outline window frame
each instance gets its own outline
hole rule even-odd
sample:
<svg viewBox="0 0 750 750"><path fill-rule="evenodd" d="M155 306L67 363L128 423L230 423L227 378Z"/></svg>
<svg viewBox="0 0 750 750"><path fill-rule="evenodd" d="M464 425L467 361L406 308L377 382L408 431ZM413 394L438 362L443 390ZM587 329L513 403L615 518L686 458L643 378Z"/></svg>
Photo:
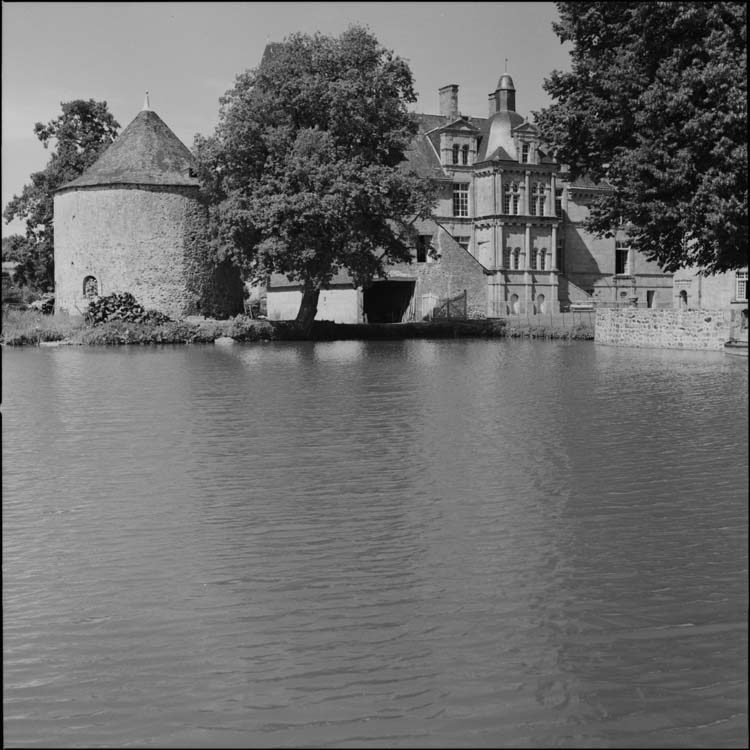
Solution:
<svg viewBox="0 0 750 750"><path fill-rule="evenodd" d="M735 294L735 301L740 302L746 302L748 298L747 293L748 271L737 271L735 274L735 286L734 290ZM744 289L744 294L740 294L740 289Z"/></svg>
<svg viewBox="0 0 750 750"><path fill-rule="evenodd" d="M453 183L453 216L457 218L469 218L469 187L468 183Z"/></svg>
<svg viewBox="0 0 750 750"><path fill-rule="evenodd" d="M619 276L628 276L632 274L630 266L630 256L631 246L627 240L616 240L615 245L615 271L614 275ZM618 270L621 266L622 270Z"/></svg>

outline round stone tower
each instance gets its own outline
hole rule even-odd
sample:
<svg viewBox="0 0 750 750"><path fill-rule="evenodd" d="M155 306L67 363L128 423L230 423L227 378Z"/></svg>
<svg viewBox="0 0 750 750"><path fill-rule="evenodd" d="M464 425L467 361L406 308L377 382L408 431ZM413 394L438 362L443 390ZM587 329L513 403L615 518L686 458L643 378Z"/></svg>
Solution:
<svg viewBox="0 0 750 750"><path fill-rule="evenodd" d="M146 309L154 309L174 318L197 314L224 315L242 312L242 284L238 275L223 269L221 284L217 284L217 270L209 261L207 241L207 212L199 197L199 183L192 154L156 113L149 108L147 99L145 107L91 167L76 179L59 187L54 196L55 310L82 314L93 296L129 291Z"/></svg>

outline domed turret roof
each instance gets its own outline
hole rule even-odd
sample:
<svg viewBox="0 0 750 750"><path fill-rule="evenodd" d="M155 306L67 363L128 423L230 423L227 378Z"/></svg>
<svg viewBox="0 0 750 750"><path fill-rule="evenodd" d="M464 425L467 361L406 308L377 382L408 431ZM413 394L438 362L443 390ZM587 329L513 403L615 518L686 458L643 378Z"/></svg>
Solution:
<svg viewBox="0 0 750 750"><path fill-rule="evenodd" d="M169 186L199 186L199 181L195 176L195 162L189 150L155 112L146 108L140 112L103 153L81 176L61 186L59 190L82 187L122 184L135 184Z"/></svg>
<svg viewBox="0 0 750 750"><path fill-rule="evenodd" d="M521 115L513 111L501 110L493 114L488 123L486 139L479 156L482 159L491 159L499 147L503 149L509 158L513 160L517 159L515 144L511 131L525 122Z"/></svg>
<svg viewBox="0 0 750 750"><path fill-rule="evenodd" d="M515 91L515 88L512 79L510 75L504 72L501 76L498 82L497 89L495 90L511 90Z"/></svg>

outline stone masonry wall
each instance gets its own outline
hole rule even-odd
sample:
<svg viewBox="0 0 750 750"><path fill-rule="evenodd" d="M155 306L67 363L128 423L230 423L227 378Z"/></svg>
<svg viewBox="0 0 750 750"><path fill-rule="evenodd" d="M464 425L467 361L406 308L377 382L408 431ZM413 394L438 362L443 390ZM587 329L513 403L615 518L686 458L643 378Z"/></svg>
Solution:
<svg viewBox="0 0 750 750"><path fill-rule="evenodd" d="M470 318L484 318L487 314L487 277L481 264L467 251L463 249L443 227L433 222L428 221L417 225L422 233L433 233L433 246L441 256L437 260L429 259L424 264L414 261L410 264L400 263L388 267L388 279L411 278L416 279L415 294L419 299L423 295L432 295L441 300L459 295L466 289L467 295L467 311Z"/></svg>
<svg viewBox="0 0 750 750"><path fill-rule="evenodd" d="M202 211L195 188L134 186L88 188L63 192L55 197L55 268L56 308L73 314L85 311L87 303L83 293L83 281L88 276L96 277L98 294L107 295L116 292L130 292L146 309L155 309L172 317L198 312L210 273L206 263Z"/></svg>
<svg viewBox="0 0 750 750"><path fill-rule="evenodd" d="M595 331L595 342L625 346L720 350L730 337L730 310L692 310L688 311L628 308L614 309L600 308L596 310Z"/></svg>

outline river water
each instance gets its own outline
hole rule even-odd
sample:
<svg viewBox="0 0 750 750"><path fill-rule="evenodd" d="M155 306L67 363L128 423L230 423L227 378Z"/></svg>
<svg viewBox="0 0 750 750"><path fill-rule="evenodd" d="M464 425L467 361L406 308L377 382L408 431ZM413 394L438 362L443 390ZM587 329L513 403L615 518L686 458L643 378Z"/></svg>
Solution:
<svg viewBox="0 0 750 750"><path fill-rule="evenodd" d="M450 340L2 350L2 558L4 744L8 747L746 747L748 742L748 361L718 353L613 348L582 341Z"/></svg>

